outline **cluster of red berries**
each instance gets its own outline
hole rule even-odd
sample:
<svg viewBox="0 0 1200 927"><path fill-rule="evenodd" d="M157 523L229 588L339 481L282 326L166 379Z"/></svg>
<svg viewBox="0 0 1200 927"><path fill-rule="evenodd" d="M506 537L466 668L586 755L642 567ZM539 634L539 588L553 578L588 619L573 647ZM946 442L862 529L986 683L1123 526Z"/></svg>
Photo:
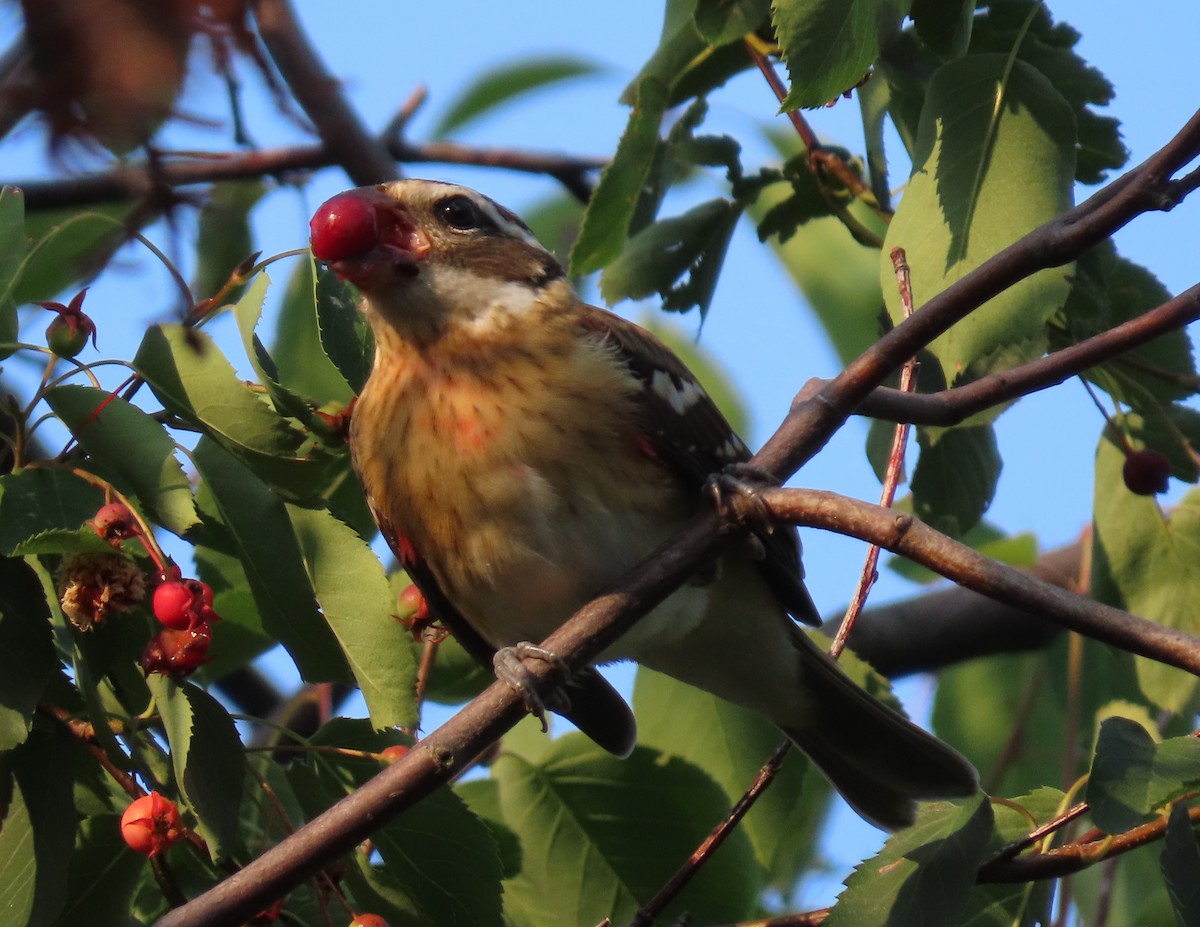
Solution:
<svg viewBox="0 0 1200 927"><path fill-rule="evenodd" d="M211 659L208 653L212 638L212 625L221 619L213 608L213 593L208 584L193 578L184 578L177 567L168 566L163 569L152 597L152 613L163 627L147 644L140 662L145 674L157 673L175 676L186 676ZM102 506L90 523L100 537L115 547L120 547L122 541L131 538L141 538L145 546L141 524L125 504L117 502ZM151 553L161 563L161 556Z"/></svg>
<svg viewBox="0 0 1200 927"><path fill-rule="evenodd" d="M141 659L141 665L145 674L158 673L177 676L187 675L209 660L208 651L212 637L212 624L221 618L212 608L213 596L209 585L194 578L183 578L177 569L170 568L154 591L151 611L164 628L148 642Z"/></svg>

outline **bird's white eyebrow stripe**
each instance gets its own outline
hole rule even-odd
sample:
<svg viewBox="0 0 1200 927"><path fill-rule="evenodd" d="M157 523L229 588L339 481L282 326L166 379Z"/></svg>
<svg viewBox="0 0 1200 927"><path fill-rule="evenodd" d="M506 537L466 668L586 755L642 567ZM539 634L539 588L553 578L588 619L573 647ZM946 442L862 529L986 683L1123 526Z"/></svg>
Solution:
<svg viewBox="0 0 1200 927"><path fill-rule="evenodd" d="M475 192L474 199L477 205L497 229L513 237L518 238L542 250L546 250L529 228L516 214L498 204L490 198Z"/></svg>

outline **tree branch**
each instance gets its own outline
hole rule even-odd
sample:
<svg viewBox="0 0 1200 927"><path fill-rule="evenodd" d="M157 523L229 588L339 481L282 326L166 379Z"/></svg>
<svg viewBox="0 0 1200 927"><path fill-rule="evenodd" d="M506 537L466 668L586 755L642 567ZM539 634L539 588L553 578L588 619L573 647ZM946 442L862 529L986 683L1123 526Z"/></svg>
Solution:
<svg viewBox="0 0 1200 927"><path fill-rule="evenodd" d="M371 135L340 91L340 84L326 71L323 63L303 33L289 4L284 0L254 0L251 4L262 40L293 95L312 121L319 135L336 160L355 184L364 185L395 179L399 176L394 163L381 143Z"/></svg>
<svg viewBox="0 0 1200 927"><path fill-rule="evenodd" d="M856 413L889 421L900 421L923 425L952 426L981 411L1058 384L1099 364L1119 357L1123 354L1200 318L1200 283L1163 304L1113 328L1046 356L1004 372L993 374L964 385L929 394L915 394L884 387L877 387L856 409ZM815 391L820 387L809 385L806 390Z"/></svg>

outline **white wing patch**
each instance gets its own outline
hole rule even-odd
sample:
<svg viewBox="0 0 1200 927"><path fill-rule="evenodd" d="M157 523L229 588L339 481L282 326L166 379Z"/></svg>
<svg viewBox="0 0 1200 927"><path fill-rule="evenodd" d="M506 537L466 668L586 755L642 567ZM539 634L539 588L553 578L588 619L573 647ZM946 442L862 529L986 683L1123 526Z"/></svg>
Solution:
<svg viewBox="0 0 1200 927"><path fill-rule="evenodd" d="M695 381L681 379L664 370L656 370L652 376L650 386L655 395L665 401L676 414L683 415L704 396L702 389Z"/></svg>

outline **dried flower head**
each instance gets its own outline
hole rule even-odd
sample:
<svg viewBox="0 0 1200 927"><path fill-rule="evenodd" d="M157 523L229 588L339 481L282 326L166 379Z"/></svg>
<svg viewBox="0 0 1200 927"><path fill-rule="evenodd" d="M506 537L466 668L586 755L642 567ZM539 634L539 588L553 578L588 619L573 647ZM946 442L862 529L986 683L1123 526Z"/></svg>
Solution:
<svg viewBox="0 0 1200 927"><path fill-rule="evenodd" d="M62 608L69 621L78 628L86 631L106 620L110 613L127 610L145 598L145 584L142 572L131 558L119 553L85 553L71 556L64 561L58 572L58 588Z"/></svg>

